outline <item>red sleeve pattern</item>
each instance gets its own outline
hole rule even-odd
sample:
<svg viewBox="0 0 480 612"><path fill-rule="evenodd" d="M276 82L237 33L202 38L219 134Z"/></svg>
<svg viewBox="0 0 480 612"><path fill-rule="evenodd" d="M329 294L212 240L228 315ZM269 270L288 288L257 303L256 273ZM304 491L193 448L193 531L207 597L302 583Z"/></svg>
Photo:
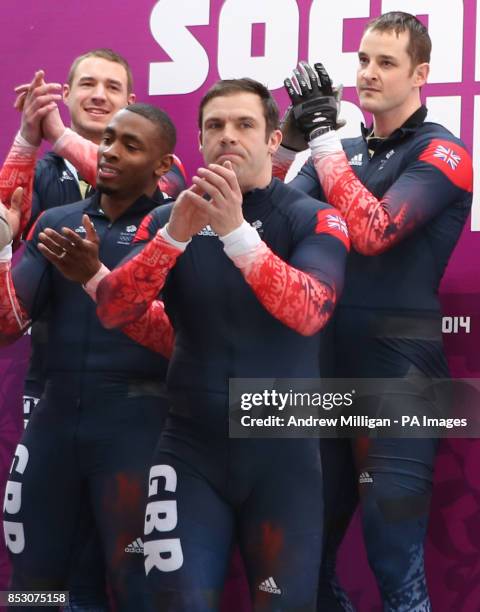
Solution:
<svg viewBox="0 0 480 612"><path fill-rule="evenodd" d="M333 312L336 299L335 290L306 273L291 266L274 254L268 246L262 241L255 249L247 254L234 257L233 261L240 269L246 281L251 287L258 299L268 312L284 324L304 336L312 335L319 331L327 322Z"/></svg>
<svg viewBox="0 0 480 612"><path fill-rule="evenodd" d="M31 215L31 211L33 184L36 158L36 148L31 146L24 146L15 140L0 171L0 198L7 208L10 208L11 197L16 188L20 186L24 190L21 207L20 227L17 236L20 237L29 221Z"/></svg>
<svg viewBox="0 0 480 612"><path fill-rule="evenodd" d="M328 202L337 208L346 219L352 244L357 251L365 255L377 255L389 249L431 219L450 203L463 199L472 189L473 176L471 159L467 151L456 142L433 140L403 173L381 199L377 199L361 182L352 170L343 151L313 159L316 171Z"/></svg>
<svg viewBox="0 0 480 612"><path fill-rule="evenodd" d="M173 351L175 336L173 328L165 311L163 303L159 300L155 300L142 317L131 323L121 328L121 330L134 341L151 350L160 353L168 359L170 358Z"/></svg>
<svg viewBox="0 0 480 612"><path fill-rule="evenodd" d="M289 150L284 147L279 147L273 156L272 161L272 175L283 182L295 158L295 153Z"/></svg>
<svg viewBox="0 0 480 612"><path fill-rule="evenodd" d="M68 127L63 134L54 145L54 151L59 155L67 159L77 170L86 182L93 186L96 184L97 170L97 161L98 145L84 138L70 129Z"/></svg>
<svg viewBox="0 0 480 612"><path fill-rule="evenodd" d="M30 324L30 320L26 312L19 303L17 299L11 275L11 262L0 262L0 345L4 346L13 342L19 338Z"/></svg>
<svg viewBox="0 0 480 612"><path fill-rule="evenodd" d="M141 252L121 266L113 271L100 282L97 291L97 313L104 326L108 328L124 326L136 320L146 312L150 305L157 297L164 285L167 276L182 251L168 243L157 233Z"/></svg>

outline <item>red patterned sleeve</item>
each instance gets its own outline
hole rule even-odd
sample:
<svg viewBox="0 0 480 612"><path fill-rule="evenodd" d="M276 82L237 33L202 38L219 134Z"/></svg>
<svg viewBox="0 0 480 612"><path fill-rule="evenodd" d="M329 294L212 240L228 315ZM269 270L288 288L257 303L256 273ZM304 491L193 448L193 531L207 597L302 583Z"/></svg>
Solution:
<svg viewBox="0 0 480 612"><path fill-rule="evenodd" d="M168 243L157 233L142 251L121 266L114 270L100 282L97 291L97 313L104 326L108 328L125 326L141 317L155 300L163 287L168 274L182 251Z"/></svg>
<svg viewBox="0 0 480 612"><path fill-rule="evenodd" d="M164 309L163 301L155 300L150 306L143 316L120 329L134 341L151 350L160 353L167 358L170 358L173 351L175 336L173 328Z"/></svg>
<svg viewBox="0 0 480 612"><path fill-rule="evenodd" d="M313 158L315 168L327 200L341 212L347 221L350 237L356 250L365 255L377 255L389 249L429 221L447 206L466 200L471 195L473 180L472 161L468 153L459 142L440 139L431 139L419 147L418 153L399 178L380 199L375 197L362 183L352 170L343 151Z"/></svg>
<svg viewBox="0 0 480 612"><path fill-rule="evenodd" d="M11 261L0 261L0 346L9 345L19 338L29 326L30 322L28 315L17 299L11 273Z"/></svg>
<svg viewBox="0 0 480 612"><path fill-rule="evenodd" d="M54 145L54 150L57 154L71 162L85 181L94 186L96 184L97 168L97 159L98 145L84 138L70 129L68 127L63 134Z"/></svg>
<svg viewBox="0 0 480 612"><path fill-rule="evenodd" d="M275 255L263 240L254 250L245 255L236 256L232 258L235 265L239 267L246 281L251 287L258 299L267 311L284 324L301 334L307 336L315 334L326 324L334 310L336 299L336 291L334 287L318 280L311 275L295 268Z"/></svg>
<svg viewBox="0 0 480 612"><path fill-rule="evenodd" d="M8 209L10 207L11 197L16 188L20 186L24 190L21 207L20 227L17 236L20 237L29 221L31 213L32 196L34 175L37 149L25 143L17 135L0 172L0 199Z"/></svg>
<svg viewBox="0 0 480 612"><path fill-rule="evenodd" d="M168 172L161 176L158 182L158 186L161 191L171 197L176 198L187 186L187 178L185 169L182 162L177 156L173 155L173 163L172 167Z"/></svg>
<svg viewBox="0 0 480 612"><path fill-rule="evenodd" d="M283 182L296 156L294 152L289 150L284 147L280 146L274 154L272 159L273 167L273 176L277 178Z"/></svg>

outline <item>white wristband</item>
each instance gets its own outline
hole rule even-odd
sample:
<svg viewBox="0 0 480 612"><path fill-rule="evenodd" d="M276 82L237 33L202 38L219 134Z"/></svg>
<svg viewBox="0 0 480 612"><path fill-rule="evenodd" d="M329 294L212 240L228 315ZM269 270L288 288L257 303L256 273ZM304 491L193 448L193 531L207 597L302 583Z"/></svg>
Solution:
<svg viewBox="0 0 480 612"><path fill-rule="evenodd" d="M224 246L224 250L227 255L231 259L247 253L257 248L261 241L261 239L256 229L251 226L245 219L240 226L231 232L222 237L219 237Z"/></svg>
<svg viewBox="0 0 480 612"><path fill-rule="evenodd" d="M20 130L16 135L14 140L14 144L35 154L39 147L35 145L32 144L21 135Z"/></svg>
<svg viewBox="0 0 480 612"><path fill-rule="evenodd" d="M332 130L314 138L308 143L312 153L312 157L319 159L335 153L343 151L340 139L336 130Z"/></svg>
<svg viewBox="0 0 480 612"><path fill-rule="evenodd" d="M65 129L61 136L53 143L52 147L54 152L58 154L60 154L63 149L64 143L64 142L73 132L74 131L69 128L65 128Z"/></svg>
<svg viewBox="0 0 480 612"><path fill-rule="evenodd" d="M8 244L0 250L0 262L7 262L11 261L12 257L12 242Z"/></svg>
<svg viewBox="0 0 480 612"><path fill-rule="evenodd" d="M94 276L87 281L82 287L91 298L96 302L96 294L97 288L102 279L110 273L110 270L102 263L101 266Z"/></svg>
<svg viewBox="0 0 480 612"><path fill-rule="evenodd" d="M168 232L168 224L159 230L159 234L164 240L170 244L183 252L191 241L191 239L185 242L174 240L176 239L172 238Z"/></svg>

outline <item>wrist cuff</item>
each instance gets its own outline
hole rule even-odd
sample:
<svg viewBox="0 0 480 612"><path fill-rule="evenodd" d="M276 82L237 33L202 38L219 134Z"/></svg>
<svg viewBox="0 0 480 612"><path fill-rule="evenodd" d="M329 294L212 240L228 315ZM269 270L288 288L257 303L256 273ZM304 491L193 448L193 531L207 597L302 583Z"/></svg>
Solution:
<svg viewBox="0 0 480 612"><path fill-rule="evenodd" d="M222 237L219 237L224 246L224 250L227 255L231 259L245 254L254 249L261 243L261 239L256 229L251 226L245 219L240 226L228 234Z"/></svg>
<svg viewBox="0 0 480 612"><path fill-rule="evenodd" d="M39 147L35 145L32 144L21 135L20 130L16 135L14 139L14 145L16 145L32 153L36 153Z"/></svg>
<svg viewBox="0 0 480 612"><path fill-rule="evenodd" d="M110 273L110 270L102 263L101 266L94 276L87 281L82 287L91 298L96 302L96 293L98 285L102 279Z"/></svg>
<svg viewBox="0 0 480 612"><path fill-rule="evenodd" d="M340 139L336 131L332 130L313 138L309 143L312 155L315 159L323 158L331 154L343 151Z"/></svg>
<svg viewBox="0 0 480 612"><path fill-rule="evenodd" d="M158 234L167 242L179 250L183 252L191 241L191 239L187 241L183 242L184 241L178 241L171 237L168 231L168 223L158 231Z"/></svg>
<svg viewBox="0 0 480 612"><path fill-rule="evenodd" d="M69 128L65 128L65 129L61 136L53 143L52 147L54 152L58 154L60 154L69 138L74 132Z"/></svg>
<svg viewBox="0 0 480 612"><path fill-rule="evenodd" d="M12 242L8 243L3 249L0 250L0 262L7 262L11 261L12 257Z"/></svg>

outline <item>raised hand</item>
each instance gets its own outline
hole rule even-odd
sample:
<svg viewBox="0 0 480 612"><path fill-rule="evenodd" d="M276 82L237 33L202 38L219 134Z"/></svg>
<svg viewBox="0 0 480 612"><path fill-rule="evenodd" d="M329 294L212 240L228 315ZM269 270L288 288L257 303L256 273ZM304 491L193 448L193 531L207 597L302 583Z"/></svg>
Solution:
<svg viewBox="0 0 480 612"><path fill-rule="evenodd" d="M63 97L60 95L61 85L58 83L45 83L44 78L44 72L41 70L36 72L34 77L26 90L24 84L15 89L18 94L15 104L16 108L22 109L21 136L31 144L35 146L40 145L42 138L42 130L41 123L46 115L57 108L57 101Z"/></svg>
<svg viewBox="0 0 480 612"><path fill-rule="evenodd" d="M83 284L87 282L97 273L101 266L99 258L99 238L89 217L85 214L81 220L86 232L85 238L81 238L77 233L68 228L62 228L62 235L49 227L39 234L38 248L44 257L54 265L69 280Z"/></svg>
<svg viewBox="0 0 480 612"><path fill-rule="evenodd" d="M205 201L203 197L204 191L195 185L180 193L173 205L169 221L167 227L167 231L172 238L180 242L185 242L189 240L209 223L208 214L204 207Z"/></svg>
<svg viewBox="0 0 480 612"><path fill-rule="evenodd" d="M308 63L302 61L297 69L292 72L295 83L290 79L285 79L284 83L292 103L292 113L298 127L306 141L322 133L342 127L343 123L338 122L338 114L342 88L334 89L330 78L322 64L316 63L313 70Z"/></svg>
<svg viewBox="0 0 480 612"><path fill-rule="evenodd" d="M193 183L210 198L201 203L203 210L207 213L209 222L213 230L220 236L224 236L239 227L244 220L242 208L243 198L236 174L230 161L225 161L223 165L211 164L206 168L198 168L197 175L192 178Z"/></svg>

